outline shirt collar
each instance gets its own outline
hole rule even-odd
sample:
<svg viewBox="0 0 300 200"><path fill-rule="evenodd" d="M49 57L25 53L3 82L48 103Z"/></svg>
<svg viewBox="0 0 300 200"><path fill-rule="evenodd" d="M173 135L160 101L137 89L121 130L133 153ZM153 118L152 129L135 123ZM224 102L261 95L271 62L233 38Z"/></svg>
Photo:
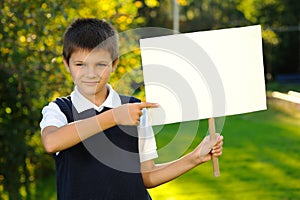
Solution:
<svg viewBox="0 0 300 200"><path fill-rule="evenodd" d="M71 94L71 98L72 102L78 113L80 113L84 111L92 108L98 111L99 112L105 107L111 108L115 108L121 105L121 100L118 94L111 86L112 85L107 84L108 91L109 93L106 99L103 103L102 105L98 106L93 103L83 96L79 91L76 85L74 89L74 90Z"/></svg>

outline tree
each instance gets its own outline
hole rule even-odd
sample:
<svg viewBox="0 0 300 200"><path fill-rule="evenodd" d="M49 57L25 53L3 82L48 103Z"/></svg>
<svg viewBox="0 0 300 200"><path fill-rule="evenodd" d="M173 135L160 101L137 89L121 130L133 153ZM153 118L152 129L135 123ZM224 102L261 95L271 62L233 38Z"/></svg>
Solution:
<svg viewBox="0 0 300 200"><path fill-rule="evenodd" d="M40 142L37 136L40 116L40 111L43 105L53 96L54 82L59 82L67 84L62 75L62 68L54 69L54 62L53 58L58 54L59 49L51 30L56 30L57 34L63 34L63 24L50 26L49 19L56 16L61 10L64 5L62 1L53 1L54 10L48 5L38 1L34 3L25 1L1 1L1 23L3 28L0 34L1 39L0 50L1 64L0 68L1 80L0 87L1 95L0 100L1 104L0 113L1 124L0 139L0 144L2 152L0 161L1 163L1 184L4 190L11 199L22 199L25 195L29 200L31 196L30 188L35 178L35 171L37 166L45 162L37 163L42 160L39 147ZM61 93L66 89L62 88Z"/></svg>
<svg viewBox="0 0 300 200"><path fill-rule="evenodd" d="M299 32L299 15L300 3L296 0L271 0L273 1L265 0L238 0L239 4L237 8L244 13L244 15L249 22L255 24L261 24L263 28L263 32L262 33L264 41L265 59L265 64L267 67L267 72L272 74L285 73L300 73L300 51L299 47L300 43Z"/></svg>
<svg viewBox="0 0 300 200"><path fill-rule="evenodd" d="M25 0L8 0L0 2L1 23L0 36L1 40L0 49L0 130L0 146L1 150L0 161L0 198L19 199L31 199L35 194L35 179L46 175L49 171L53 174L53 162L50 156L45 154L41 144L40 137L39 122L41 118L41 109L50 101L59 96L68 94L72 89L72 83L70 78L66 78L66 71L63 65L61 53L62 49L62 36L69 23L79 17L94 17L107 19L121 31L133 28L144 22L143 18L138 16L137 10L143 3L130 0L125 1L109 0L99 0L71 1L55 0L47 2L40 0L35 1ZM141 67L136 63L129 64L122 61L113 81L130 67ZM127 55L131 61L138 52L131 52Z"/></svg>

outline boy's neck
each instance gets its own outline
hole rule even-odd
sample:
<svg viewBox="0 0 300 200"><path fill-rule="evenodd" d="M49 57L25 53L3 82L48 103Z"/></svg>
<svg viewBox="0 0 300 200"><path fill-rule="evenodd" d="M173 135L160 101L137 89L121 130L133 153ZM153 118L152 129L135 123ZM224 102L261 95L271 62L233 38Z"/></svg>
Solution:
<svg viewBox="0 0 300 200"><path fill-rule="evenodd" d="M107 98L109 94L109 90L107 86L106 85L105 90L102 90L104 91L98 94L95 94L94 99L94 101L91 101L97 106L101 106Z"/></svg>

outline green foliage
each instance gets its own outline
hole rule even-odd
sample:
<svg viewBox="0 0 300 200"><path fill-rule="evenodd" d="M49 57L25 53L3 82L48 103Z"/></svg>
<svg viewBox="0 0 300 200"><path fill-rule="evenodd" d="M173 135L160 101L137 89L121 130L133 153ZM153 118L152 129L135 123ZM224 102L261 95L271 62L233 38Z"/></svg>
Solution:
<svg viewBox="0 0 300 200"><path fill-rule="evenodd" d="M240 0L237 9L244 13L245 18L251 23L256 24L261 24L263 28L262 35L264 40L265 62L267 68L266 72L275 74L282 73L287 73L300 72L300 68L299 47L300 43L299 32L299 12L300 6L299 2L292 0L282 1L284 0Z"/></svg>
<svg viewBox="0 0 300 200"><path fill-rule="evenodd" d="M1 130L0 133L0 144L2 153L0 158L1 166L1 192L11 199L31 199L32 195L32 189L35 179L38 174L45 174L44 170L49 170L49 157L45 157L41 149L39 129L39 121L41 117L40 113L42 108L53 96L57 83L69 85L63 75L63 67L57 67L53 58L60 54L59 41L55 41L54 31L58 34L63 34L63 26L60 24L51 24L50 19L56 17L60 13L63 6L63 1L53 1L51 7L40 1L35 1L35 3L28 3L28 1L1 1L1 25L3 28L0 33L2 40L0 47L1 66L0 67L1 80L0 87L1 94L0 99L1 104L0 111ZM61 88L57 92L64 92L67 88ZM52 8L56 3L56 7Z"/></svg>
<svg viewBox="0 0 300 200"><path fill-rule="evenodd" d="M0 198L19 199L32 199L36 195L35 188L36 179L54 173L54 168L51 156L45 154L41 144L40 137L39 122L41 118L41 110L46 104L57 96L66 95L72 90L72 82L63 65L61 54L62 50L62 36L70 22L79 17L94 17L107 19L121 31L132 28L143 22L143 18L137 15L138 7L134 1L103 1L92 0L67 2L60 0L54 0L50 2L22 0L8 0L0 2L1 22L0 39L1 37L0 52L1 61L0 68L0 125L0 144L1 150L0 163L1 167L0 176ZM127 64L121 63L120 69L127 70L138 63ZM136 52L129 52L131 62L135 61Z"/></svg>

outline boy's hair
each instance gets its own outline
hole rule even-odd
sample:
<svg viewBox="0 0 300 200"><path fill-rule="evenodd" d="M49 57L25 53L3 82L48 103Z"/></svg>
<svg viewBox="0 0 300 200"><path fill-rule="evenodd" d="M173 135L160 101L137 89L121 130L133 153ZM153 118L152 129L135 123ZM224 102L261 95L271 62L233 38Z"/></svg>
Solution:
<svg viewBox="0 0 300 200"><path fill-rule="evenodd" d="M108 22L94 18L80 18L82 19L77 19L69 26L64 35L63 44L63 57L69 65L69 60L73 52L79 49L91 51L95 48L99 48L107 50L110 54L113 61L115 61L118 57L119 52L118 39L118 35L116 30Z"/></svg>

